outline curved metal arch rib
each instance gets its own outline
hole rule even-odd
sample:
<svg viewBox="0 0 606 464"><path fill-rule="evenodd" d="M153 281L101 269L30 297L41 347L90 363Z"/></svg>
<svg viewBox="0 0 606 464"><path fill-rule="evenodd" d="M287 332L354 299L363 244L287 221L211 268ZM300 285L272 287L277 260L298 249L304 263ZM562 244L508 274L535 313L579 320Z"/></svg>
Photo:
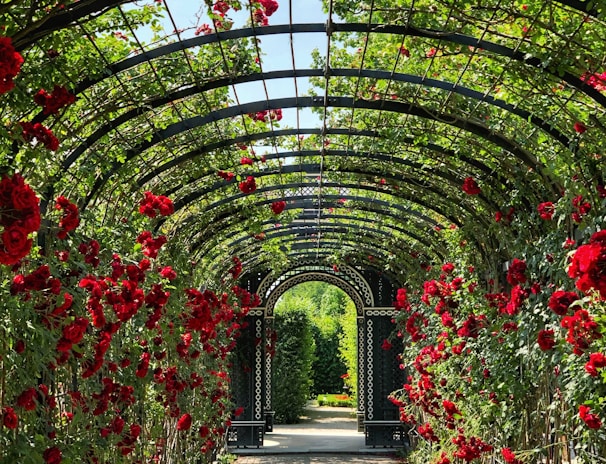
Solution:
<svg viewBox="0 0 606 464"><path fill-rule="evenodd" d="M322 129L287 129L258 133L231 139L225 139L220 142L203 146L195 150L190 151L157 167L137 180L137 184L140 188L157 176L185 162L212 151L241 143L247 143L268 138L275 138L296 135L322 135ZM504 185L508 185L507 180L500 172L495 173L493 169L478 160L462 154L458 154L451 150L434 143L418 143L411 137L406 137L398 141L402 144L406 144L424 149L449 157L456 158L497 180ZM390 154L366 153L339 150L325 149L323 152L325 156L362 156L366 158L388 161L393 161L404 164L412 162ZM327 129L326 135L348 135L354 137L380 137L379 132L342 129ZM315 156L321 155L318 151L304 150L295 152L270 153L266 155L267 160L277 159L288 156L292 157ZM170 195L171 191L166 191L164 195Z"/></svg>
<svg viewBox="0 0 606 464"><path fill-rule="evenodd" d="M318 225L313 228L300 227L299 225L294 225L284 226L274 231L266 234L265 240L270 240L276 238L288 237L293 235L299 238L313 238L314 234L322 237L326 234L342 233L347 234L349 230L369 233L367 237L372 241L374 239L381 240L382 238L387 239L396 238L384 230L378 229L373 229L362 226L353 226L343 223L336 224L332 223L329 225ZM254 238L248 237L243 237L239 239L226 244L236 255L238 249L246 246L246 242L254 242ZM361 241L366 242L362 237L358 236ZM208 255L211 260L213 255ZM307 237L301 237L304 233Z"/></svg>
<svg viewBox="0 0 606 464"><path fill-rule="evenodd" d="M551 75L558 81L563 80L572 86L585 93L597 102L606 107L606 97L573 74L566 72L560 75L545 68L540 58L533 57L522 51L512 49L502 45L471 36L458 33L416 28L410 25L406 26L401 25L357 23L337 23L331 22L330 25L322 23L290 24L267 26L260 28L245 28L219 32L215 34L204 35L181 41L176 42L148 51L111 65L105 74L95 79L86 80L77 86L75 92L78 93L112 75L162 56L200 46L227 40L246 38L254 38L267 35L304 33L315 32L325 33L344 32L353 32L366 34L375 33L436 39L461 45L475 47L527 64Z"/></svg>
<svg viewBox="0 0 606 464"><path fill-rule="evenodd" d="M325 71L320 69L303 69L301 70L283 70L252 74L213 80L198 86L193 86L175 91L165 96L146 102L145 106L135 108L120 115L98 129L92 134L75 150L66 159L62 165L63 169L69 168L87 148L111 131L116 129L126 122L149 111L174 101L214 89L243 83L284 78L313 77L321 77L325 76ZM330 70L331 76L392 80L398 82L409 83L447 91L480 101L507 111L537 126L567 148L570 144L570 139L540 118L525 110L501 100L458 84L414 75L369 69L359 69L336 68Z"/></svg>
<svg viewBox="0 0 606 464"><path fill-rule="evenodd" d="M322 247L318 249L317 244L313 242L297 238L292 238L281 241L286 249L287 246L289 250L288 256L292 256L292 250L296 252L313 250L313 254L324 253L328 250L339 251L343 251L345 243L351 251L357 253L350 253L353 255L362 253L372 257L378 263L386 263L388 257L393 254L391 250L378 244L363 244L369 246L361 246L359 242L350 240L323 239ZM248 255L258 255L262 249L260 244L255 244L246 250ZM211 264L211 269L217 269L223 266L216 261ZM402 263L407 262L403 258Z"/></svg>
<svg viewBox="0 0 606 464"><path fill-rule="evenodd" d="M411 214L432 226L439 225L436 221L427 216L396 203L391 203L384 200L374 199L363 196L343 195L323 195L321 198L336 202L343 199L357 202L368 203L385 208L392 208L406 214ZM259 188L256 191L260 193L267 191L282 189L294 189L308 186L308 184L302 183L294 183L290 184L282 184L278 186ZM246 194L240 194L218 201L207 206L201 213L206 213L213 209L225 204L229 204L236 198L242 198ZM297 198L304 199L315 199L318 195L301 195ZM273 200L258 201L258 205L270 204ZM365 190L364 188L353 184L348 187ZM450 220L449 216L441 213L434 209L435 212ZM348 185L335 183L334 186L347 187ZM455 225L459 222L456 218L452 218ZM164 222L159 222L157 227L161 226ZM374 191L372 188L365 189Z"/></svg>
<svg viewBox="0 0 606 464"><path fill-rule="evenodd" d="M423 169L423 164L397 156L372 152L363 153L358 151L328 150L322 150L321 154L325 159L333 157L338 158L346 158L372 160L410 167L426 175L429 173ZM270 160L286 158L300 158L321 156L317 150L294 151L265 154L266 160ZM499 173L494 173L488 166L476 161L473 166L479 165L484 173L501 184L508 190L514 187L510 180ZM206 176L216 175L215 171L206 171L186 184L182 183L162 193L167 196L173 196L181 189L190 185ZM400 175L368 171L360 172L353 170L337 169L338 172L356 173L394 179L406 182L407 179ZM440 178L454 185L460 185L461 180L453 175L440 170L432 169L431 176ZM213 192L227 185L225 181L217 181L208 188L201 190L205 193ZM300 171L290 166L284 166L280 168L280 174L291 172L303 172L303 168L310 166L309 164L299 165ZM466 158L471 164L474 160L465 156L459 156L458 159ZM256 172L244 174L255 176ZM443 192L435 192L441 195ZM428 188L431 188L427 183Z"/></svg>
<svg viewBox="0 0 606 464"><path fill-rule="evenodd" d="M346 215L327 214L323 214L322 218L326 220L334 219L334 221L328 223L328 224L346 227L352 226L359 227L358 223L376 225L376 221L363 217L358 217ZM381 223L381 227L400 234L404 237L410 238L422 245L434 251L437 256L444 257L440 254L436 250L435 244L418 235L411 231L390 223ZM233 246L255 238L242 232L242 236L226 246ZM237 234L235 230L233 234L230 234L232 228L239 226L239 221L221 228L221 231L230 236L230 238ZM286 228L300 226L302 218L300 216L291 223L282 225L282 228ZM202 255L205 255L200 239L194 243L192 248L203 252ZM316 224L315 220L318 217L314 214L309 216L310 224ZM265 221L261 226L273 226L276 221ZM262 232L268 233L267 229ZM229 240L226 235L225 241ZM345 220L350 222L339 222ZM213 226L216 222L217 221L213 221ZM393 232L390 236L394 236Z"/></svg>
<svg viewBox="0 0 606 464"><path fill-rule="evenodd" d="M387 111L402 114L407 114L444 123L472 133L496 145L517 157L529 168L542 172L542 167L532 155L510 140L478 123L466 120L455 115L436 113L416 105L390 101L375 101L359 100L348 97L328 97L328 105L332 107L357 108ZM202 126L220 119L230 118L250 113L267 110L296 107L302 108L311 107L325 107L324 97L293 97L287 98L254 102L214 111L205 116L197 116L181 122L173 124L165 129L154 133L149 141L141 144L137 150L130 150L125 157L126 163L143 151L160 142L187 130ZM115 162L112 168L97 180L85 200L81 210L87 205L102 187L124 164ZM556 191L553 181L549 181L550 188Z"/></svg>
<svg viewBox="0 0 606 464"><path fill-rule="evenodd" d="M432 210L460 225L460 221L450 217L444 212L436 208L436 204L432 205L418 198L405 195L403 191L396 192L373 184L359 184L339 182L324 181L321 186L331 188L346 188L362 190L366 190L396 198L407 200ZM283 174L320 172L320 164L300 164L284 166L278 171L265 170L258 172L244 173L244 175L259 178ZM207 189L200 189L182 197L175 202L175 211L178 211L198 199L209 193L216 191L218 187L228 187L236 182L218 182ZM411 184L411 179L399 174L376 173L371 171L348 169L339 169L337 172L357 175L374 176L382 175L385 179L394 180L404 184ZM314 187L313 183L287 184L274 184L270 186L257 188L256 192L261 193L276 190L283 190L289 188L297 188ZM414 185L429 191L441 198L449 198L448 193L427 182L418 180ZM460 208L473 216L477 216L474 208L467 204L457 203ZM219 201L228 202L247 197L244 193L238 193ZM479 196L491 209L498 209L498 206L481 194ZM451 180L452 185L459 186L455 181Z"/></svg>
<svg viewBox="0 0 606 464"><path fill-rule="evenodd" d="M419 235L410 229L402 229L389 223L389 228L394 228L425 247L432 250L436 256L443 258L444 255L440 253L435 241L430 241L424 236ZM402 217L387 210L376 210L368 208L358 207L357 209L363 211L376 213L383 217L387 217L399 223L402 223ZM317 208L317 204L307 200L299 199L290 205L297 209L308 209ZM375 224L375 222L366 218L358 218L354 216L349 216L324 214L322 218L343 218ZM212 226L220 225L223 221L235 216L236 213L227 213L214 220ZM202 249L202 243L206 239L202 236L193 242L191 249L197 251ZM336 208L340 206L337 202L324 204L328 208L332 207ZM209 230L204 232L199 232L195 235L205 234L203 235L217 235ZM432 235L433 228L428 225L428 236ZM229 226L220 230L228 230Z"/></svg>
<svg viewBox="0 0 606 464"><path fill-rule="evenodd" d="M327 251L318 251L316 250L312 252L308 251L294 251L289 254L289 258L296 264L305 261L314 262L318 264L333 265L333 262L327 259L333 257L333 254ZM398 272L404 275L411 270L400 265L401 263L394 263L393 270L387 270L383 267L379 266L380 263L373 261L368 261L364 263L364 267L388 275L391 280L399 285L403 285L403 279L396 273ZM264 254L259 254L246 261L243 261L243 266L251 272L260 269L267 269L266 265L270 263L269 258Z"/></svg>

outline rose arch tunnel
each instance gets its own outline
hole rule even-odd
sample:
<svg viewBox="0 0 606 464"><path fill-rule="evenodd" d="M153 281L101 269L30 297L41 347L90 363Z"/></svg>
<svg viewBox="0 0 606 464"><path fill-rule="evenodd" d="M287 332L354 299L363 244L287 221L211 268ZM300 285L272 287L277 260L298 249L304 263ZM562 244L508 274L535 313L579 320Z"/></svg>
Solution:
<svg viewBox="0 0 606 464"><path fill-rule="evenodd" d="M603 1L425 0L270 0L182 1L74 0L60 3L16 0L1 2L0 73L2 187L0 193L1 266L6 307L0 315L6 341L0 352L1 379L20 373L15 383L0 381L0 405L14 434L0 434L0 457L19 461L27 450L49 449L46 454L97 453L109 460L114 446L98 444L90 452L82 418L98 410L81 404L111 398L108 385L132 386L133 399L113 408L133 423L131 431L107 435L111 408L102 408L97 420L106 441L115 436L122 451L146 453L138 433L148 433L161 443L183 443L182 453L213 452L230 414L230 395L244 410L229 430L229 443L258 445L272 425L271 361L264 348L276 301L288 288L307 280L324 280L344 290L357 305L359 378L358 420L369 444L400 445L406 440L401 411L386 398L406 381L399 355L445 333L435 346L458 346L460 336L468 342L469 372L480 362L505 365L521 352L535 353L519 363L537 363L501 380L512 391L499 393L496 372L493 378L502 403L534 385L524 373L538 369L554 370L535 345L537 333L555 335L555 349L569 349L564 326L546 306L554 289L573 291L589 305L600 294L603 261L574 286L588 266L565 273L573 250L584 242L599 248L604 225L606 117L606 7ZM23 395L43 379L51 395L73 395L73 429L48 425L67 421L51 415L42 426ZM591 351L588 346L556 359L576 360L585 386L565 391L566 426L574 429L579 404L594 410L605 402L587 393L603 391L592 373L581 370ZM401 311L394 307L398 288L408 288L414 316L407 333ZM521 439L494 435L493 443L531 448L538 438L530 432ZM381 351L381 343L394 329L394 317L405 341L396 350ZM235 350L248 368L231 367L232 381L226 381L228 352ZM194 387L181 390L166 380L180 372ZM37 435L57 437L26 446L29 431L49 426ZM143 415L142 398L171 414ZM514 279L505 275L520 263L526 266ZM184 434L193 424L201 429L195 440ZM205 416L185 414L194 403ZM594 417L584 409L582 420L595 426ZM31 375L22 371L23 355L31 365ZM437 440L452 445L446 428ZM259 296L246 298L236 285ZM438 386L444 396L453 382ZM601 340L595 327L589 342ZM44 346L44 357L29 351ZM557 436L551 428L540 437Z"/></svg>

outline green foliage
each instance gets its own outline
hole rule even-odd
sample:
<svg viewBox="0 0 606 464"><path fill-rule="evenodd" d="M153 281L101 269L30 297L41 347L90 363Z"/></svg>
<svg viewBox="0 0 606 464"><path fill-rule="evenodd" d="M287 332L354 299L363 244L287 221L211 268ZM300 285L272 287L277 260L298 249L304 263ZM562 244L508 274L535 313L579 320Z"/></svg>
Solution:
<svg viewBox="0 0 606 464"><path fill-rule="evenodd" d="M291 289L282 296L277 306L284 311L288 308L305 308L311 320L315 349L312 371L312 382L311 393L315 396L324 393L337 392L347 388L350 393L355 396L356 388L357 357L356 352L356 328L355 307L353 303L341 289L324 282L305 282ZM345 343L352 349L350 363L346 361L340 346ZM353 322L353 330L348 329L345 335L343 325L344 321ZM346 308L353 309L353 320L346 315Z"/></svg>
<svg viewBox="0 0 606 464"><path fill-rule="evenodd" d="M274 359L273 381L276 388L273 398L273 403L275 411L275 420L279 423L297 423L310 396L311 378L311 372L314 348L310 319L306 310L302 308L289 308L283 311L276 307L275 318L275 329L278 334L276 345L276 355Z"/></svg>
<svg viewBox="0 0 606 464"><path fill-rule="evenodd" d="M343 379L351 397L357 397L358 361L358 355L357 338L358 328L357 311L354 302L350 300L346 303L344 314L340 317L341 331L339 338L339 352L347 369L346 375Z"/></svg>
<svg viewBox="0 0 606 464"><path fill-rule="evenodd" d="M312 378L313 380L312 392L313 396L325 393L342 391L344 384L341 376L348 371L339 353L339 336L340 324L335 323L334 319L327 316L314 318L313 333L316 348L314 357Z"/></svg>

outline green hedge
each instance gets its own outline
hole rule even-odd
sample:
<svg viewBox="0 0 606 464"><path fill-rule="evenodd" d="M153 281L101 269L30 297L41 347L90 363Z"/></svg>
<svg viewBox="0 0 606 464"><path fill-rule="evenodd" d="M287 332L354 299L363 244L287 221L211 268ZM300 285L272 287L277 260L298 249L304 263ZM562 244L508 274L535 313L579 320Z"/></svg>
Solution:
<svg viewBox="0 0 606 464"><path fill-rule="evenodd" d="M303 309L290 308L286 311L275 313L275 328L278 335L276 343L276 353L273 372L274 378L274 399L275 419L277 423L297 423L310 396L311 376L311 368L315 349L311 329L311 323L307 312Z"/></svg>

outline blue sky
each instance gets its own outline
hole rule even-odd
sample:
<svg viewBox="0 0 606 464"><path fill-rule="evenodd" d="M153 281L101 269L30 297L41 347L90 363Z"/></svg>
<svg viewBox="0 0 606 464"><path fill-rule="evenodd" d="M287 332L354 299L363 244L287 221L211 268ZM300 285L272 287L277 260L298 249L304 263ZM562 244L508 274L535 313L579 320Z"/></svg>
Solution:
<svg viewBox="0 0 606 464"><path fill-rule="evenodd" d="M321 0L278 0L279 8L269 19L269 25L289 24L291 16L293 23L325 23L328 15L323 12ZM263 53L262 66L264 71L268 71L293 68L290 38L287 34L262 37L260 47ZM187 0L165 0L178 27L186 30L181 37L185 38L193 36L195 28L201 24L210 22L207 17L201 16L200 6L202 2ZM316 47L324 54L328 43L326 34L296 34L293 38L294 59L296 68L311 68L311 53ZM265 99L265 90L262 83L239 84L235 89L239 102L243 103ZM295 96L295 87L293 78L268 81L267 94L270 99ZM312 114L309 109L298 110L302 127L319 127L321 123L317 115ZM244 27L249 16L247 11L235 12L229 11L228 16L234 20L234 28ZM296 109L284 109L281 127L296 127ZM306 95L309 84L308 79L297 79L298 96ZM172 24L167 19L165 27L167 31L172 31Z"/></svg>

